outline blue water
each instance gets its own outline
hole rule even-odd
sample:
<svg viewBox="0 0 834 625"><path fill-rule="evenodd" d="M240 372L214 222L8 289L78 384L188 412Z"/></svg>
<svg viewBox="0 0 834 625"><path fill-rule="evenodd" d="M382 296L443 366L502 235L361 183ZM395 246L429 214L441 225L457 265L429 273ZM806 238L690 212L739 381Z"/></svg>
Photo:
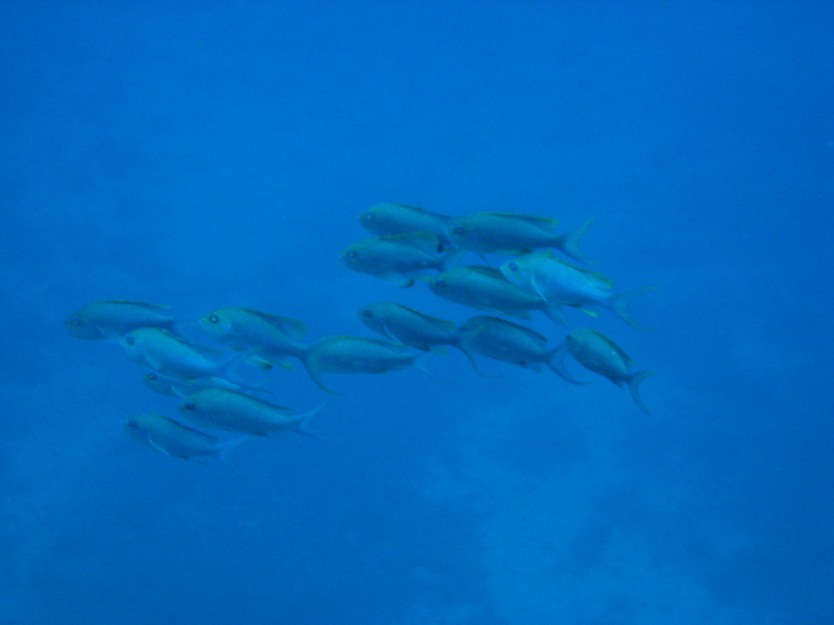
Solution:
<svg viewBox="0 0 834 625"><path fill-rule="evenodd" d="M834 494L831 289L834 180L834 11L827 2L546 3L542 2L147 3L6 1L0 7L0 248L4 299L0 465L0 624L219 625L231 624L516 625L822 624L834 614ZM660 287L635 302L634 315L654 332L639 332L605 312L596 320L568 310L571 325L592 325L616 339L641 367L658 372L642 389L654 418L637 411L627 392L606 381L576 388L553 376L483 359L484 379L457 352L426 360L433 377L416 370L373 376L329 376L338 394L315 423L319 436L252 441L239 449L232 468L168 458L125 437L120 420L149 409L176 416L176 401L151 393L118 345L72 339L61 328L65 316L93 299L120 298L167 304L184 320L222 306L247 306L305 320L312 339L334 334L370 335L355 315L361 304L392 299L460 323L473 312L434 297L423 284L407 290L343 268L338 251L365 235L356 216L378 201L404 202L454 216L485 210L550 215L572 229L594 215L584 248L619 288ZM305 410L325 397L298 368L270 373L269 388L277 402ZM566 331L538 314L531 325L557 343Z"/></svg>

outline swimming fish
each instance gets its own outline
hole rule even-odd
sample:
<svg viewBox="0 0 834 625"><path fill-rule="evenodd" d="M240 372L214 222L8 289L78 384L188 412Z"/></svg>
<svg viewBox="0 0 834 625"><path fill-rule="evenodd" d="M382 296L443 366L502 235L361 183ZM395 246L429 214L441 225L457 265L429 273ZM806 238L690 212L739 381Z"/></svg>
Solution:
<svg viewBox="0 0 834 625"><path fill-rule="evenodd" d="M548 338L529 328L500 318L489 316L476 316L469 319L461 325L459 330L462 348L470 353L474 352L490 358L514 364L521 367L539 370L542 364L548 367L568 381L575 384L583 384L554 362L554 358L560 357L559 345L551 349L546 346Z"/></svg>
<svg viewBox="0 0 834 625"><path fill-rule="evenodd" d="M310 435L308 423L321 409L324 405L306 413L301 414L290 408L274 404L239 392L217 388L206 388L195 392L183 400L179 405L179 409L184 418L198 426L260 436L265 436L289 432L294 432Z"/></svg>
<svg viewBox="0 0 834 625"><path fill-rule="evenodd" d="M508 281L499 270L485 266L468 266L455 268L428 279L429 287L433 293L445 299L491 313L499 313L529 319L531 310L541 310L550 317L552 312L547 301L537 295L523 291Z"/></svg>
<svg viewBox="0 0 834 625"><path fill-rule="evenodd" d="M232 373L231 366L237 363L238 358L222 361L220 352L192 343L164 329L156 328L138 328L124 335L119 342L129 357L137 363L154 371L171 377L189 380L211 377L229 378Z"/></svg>
<svg viewBox="0 0 834 625"><path fill-rule="evenodd" d="M460 346L461 339L457 325L453 322L428 315L395 302L378 302L359 309L359 319L373 331L385 337L423 351L442 353L442 346L452 346L462 351L479 374L480 372L471 354Z"/></svg>
<svg viewBox="0 0 834 625"><path fill-rule="evenodd" d="M588 328L579 328L570 333L565 339L553 361L556 368L562 371L561 375L569 375L564 366L564 354L568 352L584 367L608 379L619 387L627 386L635 403L645 414L651 414L645 405L639 393L639 384L655 374L650 371L630 372L633 361L616 343L598 331Z"/></svg>
<svg viewBox="0 0 834 625"><path fill-rule="evenodd" d="M555 232L559 224L557 220L543 217L511 213L484 212L454 219L448 227L447 233L454 245L462 249L484 253L517 253L540 248L557 248L569 256L580 261L588 262L579 245L580 240L594 220L592 219L573 232L559 234Z"/></svg>
<svg viewBox="0 0 834 625"><path fill-rule="evenodd" d="M143 381L146 386L157 393L174 397L186 397L195 392L204 388L215 387L244 392L262 392L264 390L235 383L217 376L194 379L182 379L164 375L153 371L147 371L143 377Z"/></svg>
<svg viewBox="0 0 834 625"><path fill-rule="evenodd" d="M370 232L377 235L387 235L398 234L415 231L420 231L432 233L444 244L444 248L448 248L449 241L445 231L451 222L451 217L423 209L418 207L394 203L378 203L360 214L360 223Z"/></svg>
<svg viewBox="0 0 834 625"><path fill-rule="evenodd" d="M453 264L463 253L457 252L444 253L444 248L437 236L428 232L414 231L400 234L379 236L367 239L351 244L340 253L341 259L349 269L391 281L403 286L413 286L415 277L423 275L432 270L443 271Z"/></svg>
<svg viewBox="0 0 834 625"><path fill-rule="evenodd" d="M151 413L141 413L122 422L123 427L130 437L139 442L167 455L187 460L197 458L215 457L227 464L231 454L241 444L249 440L248 436L227 440L223 440L184 425L162 415Z"/></svg>
<svg viewBox="0 0 834 625"><path fill-rule="evenodd" d="M155 327L171 329L176 321L167 312L167 306L120 300L101 300L84 305L67 318L64 323L64 330L73 337L81 339L109 339L121 337L128 332L140 327Z"/></svg>
<svg viewBox="0 0 834 625"><path fill-rule="evenodd" d="M319 387L328 392L333 392L323 384L321 373L364 374L375 374L408 368L419 364L419 355L406 345L352 336L331 336L323 339L311 346L304 356L302 361L311 378Z"/></svg>
<svg viewBox="0 0 834 625"><path fill-rule="evenodd" d="M298 320L245 308L228 307L210 311L199 318L200 328L209 336L236 351L250 351L252 355L247 361L261 368L266 368L263 363L275 363L287 367L285 356L300 357L308 347L300 342L307 331L306 325Z"/></svg>
<svg viewBox="0 0 834 625"><path fill-rule="evenodd" d="M575 266L558 258L550 252L539 251L521 255L505 262L501 267L501 271L508 281L527 293L537 296L551 305L555 316L564 323L557 308L561 305L576 307L588 311L597 306L610 310L621 319L633 327L646 330L632 318L629 309L630 302L639 295L656 289L653 287L644 287L628 291L616 293L611 291L613 284L610 279L596 272Z"/></svg>

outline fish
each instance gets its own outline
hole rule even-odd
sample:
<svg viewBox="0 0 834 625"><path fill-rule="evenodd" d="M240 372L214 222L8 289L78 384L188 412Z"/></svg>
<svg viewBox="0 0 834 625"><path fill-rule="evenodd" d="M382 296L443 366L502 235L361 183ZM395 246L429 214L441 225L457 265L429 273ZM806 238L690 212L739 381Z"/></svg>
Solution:
<svg viewBox="0 0 834 625"><path fill-rule="evenodd" d="M593 308L597 306L609 310L632 327L643 330L648 330L633 319L629 309L630 302L638 296L657 288L648 286L622 292L612 292L613 282L607 277L599 273L576 266L560 259L550 252L539 251L521 255L507 261L501 265L501 271L508 281L527 293L539 297L550 305L556 318L565 325L558 306L564 305L579 308L595 316Z"/></svg>
<svg viewBox="0 0 834 625"><path fill-rule="evenodd" d="M541 310L550 317L552 313L550 305L540 296L524 291L507 280L501 272L494 268L486 266L466 266L452 269L429 278L427 282L430 289L435 295L445 299L491 313L498 313L529 320L531 310Z"/></svg>
<svg viewBox="0 0 834 625"><path fill-rule="evenodd" d="M264 392L262 389L235 383L217 376L194 379L181 379L165 375L152 371L147 371L143 377L143 383L153 391L163 395L174 397L186 397L196 391L204 388L215 387L244 392Z"/></svg>
<svg viewBox="0 0 834 625"><path fill-rule="evenodd" d="M140 413L122 422L124 429L131 438L168 456L188 460L215 457L228 465L231 454L243 443L251 438L247 436L224 440L189 427L165 416L153 413Z"/></svg>
<svg viewBox="0 0 834 625"><path fill-rule="evenodd" d="M305 368L316 385L327 392L332 392L322 381L321 374L326 373L353 374L376 374L394 370L400 370L419 365L420 356L406 345L359 337L345 336L329 336L312 345L302 359Z"/></svg>
<svg viewBox="0 0 834 625"><path fill-rule="evenodd" d="M564 355L568 353L585 368L602 376L621 387L627 386L633 400L640 410L651 415L643 401L639 391L639 385L646 379L654 375L654 372L645 370L634 372L630 370L634 362L613 340L592 328L579 328L574 330L565 338L553 360L554 366L564 374L569 375L564 365Z"/></svg>
<svg viewBox="0 0 834 625"><path fill-rule="evenodd" d="M426 352L443 353L443 346L451 346L460 350L469 360L476 371L480 374L477 364L470 353L461 347L461 337L454 322L431 316L395 302L379 302L362 307L359 311L359 318L369 329L385 337Z"/></svg>
<svg viewBox="0 0 834 625"><path fill-rule="evenodd" d="M421 231L434 234L447 249L450 242L446 234L447 229L452 220L451 217L414 206L394 203L378 203L360 214L360 223L371 233L377 235L392 235L415 231Z"/></svg>
<svg viewBox="0 0 834 625"><path fill-rule="evenodd" d="M545 365L567 381L576 384L585 384L572 376L553 359L561 358L560 345L553 348L547 348L548 339L541 334L527 327L494 316L476 316L470 318L459 327L462 349L470 353L476 353L493 359L510 363L525 368L540 370L540 365Z"/></svg>
<svg viewBox="0 0 834 625"><path fill-rule="evenodd" d="M159 328L138 328L126 334L119 341L127 356L137 363L155 372L171 377L190 380L212 377L218 377L235 380L233 367L238 364L238 357L222 361L222 352L192 343L169 331Z"/></svg>
<svg viewBox="0 0 834 625"><path fill-rule="evenodd" d="M205 388L192 393L179 404L179 410L185 419L197 426L259 436L267 436L291 432L312 435L308 422L323 408L324 404L306 413L299 413L293 409L266 401L240 392L218 388Z"/></svg>
<svg viewBox="0 0 834 625"><path fill-rule="evenodd" d="M200 317L199 324L201 330L213 339L224 344L235 351L248 351L251 355L247 361L264 370L273 364L288 367L285 356L300 358L308 346L301 342L307 331L307 327L302 321L246 308L227 307L208 312Z"/></svg>
<svg viewBox="0 0 834 625"><path fill-rule="evenodd" d="M448 236L456 247L480 253L517 253L542 248L556 248L575 260L588 262L586 257L579 244L581 239L594 220L590 220L573 232L559 234L555 231L560 223L554 219L530 215L494 212L482 212L453 219L447 229Z"/></svg>
<svg viewBox="0 0 834 625"><path fill-rule="evenodd" d="M345 265L351 270L371 275L408 287L414 284L414 278L432 271L444 271L453 265L461 255L461 252L445 252L442 244L436 235L428 232L416 231L398 234L373 237L351 244L342 251L340 256Z"/></svg>
<svg viewBox="0 0 834 625"><path fill-rule="evenodd" d="M140 302L120 300L101 300L86 304L70 315L64 322L64 329L70 335L76 338L88 340L106 340L119 338L130 331L142 327L154 327L172 330L176 320L167 313L170 307Z"/></svg>

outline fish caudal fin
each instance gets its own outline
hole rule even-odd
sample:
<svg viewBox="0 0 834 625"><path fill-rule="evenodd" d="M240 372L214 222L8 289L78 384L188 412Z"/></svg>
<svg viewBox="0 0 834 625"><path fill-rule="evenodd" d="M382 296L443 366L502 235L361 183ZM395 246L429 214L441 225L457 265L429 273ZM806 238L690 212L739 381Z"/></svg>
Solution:
<svg viewBox="0 0 834 625"><path fill-rule="evenodd" d="M320 374L321 373L316 366L314 362L311 361L309 352L300 355L300 359L305 369L313 382L322 390L330 394L335 394L335 392L326 386L323 381Z"/></svg>
<svg viewBox="0 0 834 625"><path fill-rule="evenodd" d="M628 387L631 395L636 405L645 413L650 416L653 416L644 403L639 392L639 385L646 379L655 375L653 371L641 371L633 374L628 381Z"/></svg>
<svg viewBox="0 0 834 625"><path fill-rule="evenodd" d="M558 237L557 247L566 255L575 260L588 264L595 264L589 260L580 247L580 242L582 238L595 219L592 217L581 226L575 230L571 232L563 234Z"/></svg>
<svg viewBox="0 0 834 625"><path fill-rule="evenodd" d="M631 315L630 306L632 300L645 293L658 289L654 286L647 286L610 295L606 306L622 320L634 328L645 331L651 331L650 329L643 326L636 322Z"/></svg>
<svg viewBox="0 0 834 625"><path fill-rule="evenodd" d="M317 415L332 401L328 399L315 408L307 412L300 415L297 427L296 432L305 436L316 438L319 436L313 424L313 422Z"/></svg>
<svg viewBox="0 0 834 625"><path fill-rule="evenodd" d="M231 458L240 445L252 439L253 437L249 435L245 435L227 440L221 443L220 444L215 454L218 460L233 470L236 470L235 466L231 463Z"/></svg>
<svg viewBox="0 0 834 625"><path fill-rule="evenodd" d="M583 385L591 383L589 382L580 380L576 378L569 372L565 366L564 360L565 356L568 352L567 341L562 341L564 342L551 351L546 362L547 366L558 375L569 383L577 385Z"/></svg>

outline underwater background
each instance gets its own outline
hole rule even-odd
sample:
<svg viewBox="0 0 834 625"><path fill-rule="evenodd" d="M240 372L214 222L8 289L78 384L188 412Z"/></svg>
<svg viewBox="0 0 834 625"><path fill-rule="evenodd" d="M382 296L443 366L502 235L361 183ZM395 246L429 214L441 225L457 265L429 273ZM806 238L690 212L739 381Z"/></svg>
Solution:
<svg viewBox="0 0 834 625"><path fill-rule="evenodd" d="M0 248L4 299L0 457L0 624L212 625L250 623L441 625L821 624L834 614L834 461L832 297L834 173L834 6L826 2L30 2L0 2ZM458 323L475 312L435 297L421 283L408 290L344 268L338 252L367 234L357 215L381 201L409 203L453 216L497 210L554 217L572 229L595 217L582 246L619 288L659 287L634 302L634 315L653 331L635 330L606 312L595 320L569 310L570 325L592 324L614 338L640 366L657 372L641 388L653 417L639 411L625 391L604 380L582 387L496 361L483 361L481 378L458 352L426 359L427 369L327 378L338 392L316 421L317 436L254 440L237 449L231 467L172 458L137 444L124 434L120 421L143 410L176 416L176 401L150 392L117 344L72 339L61 327L69 313L96 299L124 299L166 304L182 320L225 306L244 306L302 319L312 339L335 334L371 335L355 314L365 303L392 299ZM299 368L270 372L267 387L280 404L307 410L327 398ZM538 314L531 325L557 343L567 330Z"/></svg>

